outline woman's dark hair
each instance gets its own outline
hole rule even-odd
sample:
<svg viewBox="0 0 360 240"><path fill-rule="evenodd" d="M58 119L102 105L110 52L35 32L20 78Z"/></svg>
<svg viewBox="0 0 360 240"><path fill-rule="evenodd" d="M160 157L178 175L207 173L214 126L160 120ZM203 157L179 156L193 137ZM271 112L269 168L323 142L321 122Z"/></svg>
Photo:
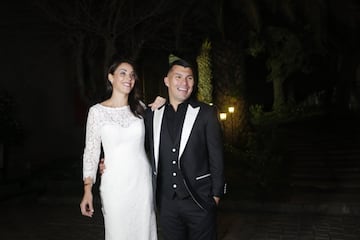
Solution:
<svg viewBox="0 0 360 240"><path fill-rule="evenodd" d="M129 59L123 58L119 56L115 56L111 59L106 76L106 80L108 76L108 74L112 74L113 75L118 66L123 63L127 63L131 65L133 67L135 74L135 80L134 87L131 92L130 92L128 97L128 101L130 108L131 111L135 116L140 118L144 113L144 108L141 104L141 96L139 83L139 79L137 75L136 67L135 63L136 62L131 59ZM113 90L113 88L111 82L107 79L106 91L110 97Z"/></svg>

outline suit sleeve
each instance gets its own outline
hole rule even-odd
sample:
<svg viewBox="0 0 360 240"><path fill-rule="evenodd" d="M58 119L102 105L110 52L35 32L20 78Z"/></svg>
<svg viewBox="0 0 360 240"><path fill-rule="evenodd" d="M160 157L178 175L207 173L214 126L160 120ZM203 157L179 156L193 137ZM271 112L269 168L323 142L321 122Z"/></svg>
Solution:
<svg viewBox="0 0 360 240"><path fill-rule="evenodd" d="M150 127L151 122L151 120L150 122L152 116L151 115L151 110L152 109L148 108L146 109L145 110L144 116L145 132L145 149L147 153L148 154L149 154L150 146L150 137L151 137L150 133L151 125Z"/></svg>
<svg viewBox="0 0 360 240"><path fill-rule="evenodd" d="M224 155L222 135L221 127L217 116L217 112L215 108L211 106L209 113L206 129L206 138L208 149L211 178L212 180L212 187L213 195L219 197L223 196L225 192L225 188L224 165Z"/></svg>

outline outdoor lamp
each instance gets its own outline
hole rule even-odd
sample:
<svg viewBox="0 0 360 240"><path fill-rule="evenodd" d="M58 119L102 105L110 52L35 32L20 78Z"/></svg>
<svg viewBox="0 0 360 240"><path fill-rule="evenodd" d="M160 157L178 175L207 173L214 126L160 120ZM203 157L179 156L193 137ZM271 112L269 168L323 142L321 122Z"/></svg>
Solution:
<svg viewBox="0 0 360 240"><path fill-rule="evenodd" d="M220 113L220 120L224 121L225 119L226 121L227 115L226 113Z"/></svg>

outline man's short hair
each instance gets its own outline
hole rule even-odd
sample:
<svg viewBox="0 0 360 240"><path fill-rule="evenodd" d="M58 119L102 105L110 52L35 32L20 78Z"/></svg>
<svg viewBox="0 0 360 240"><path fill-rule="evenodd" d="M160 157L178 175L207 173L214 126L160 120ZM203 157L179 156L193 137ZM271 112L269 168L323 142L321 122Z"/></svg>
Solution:
<svg viewBox="0 0 360 240"><path fill-rule="evenodd" d="M176 65L181 66L185 68L191 68L192 71L195 76L195 70L192 64L191 64L187 61L183 59L178 59L169 64L168 72L170 72L172 68L172 67Z"/></svg>

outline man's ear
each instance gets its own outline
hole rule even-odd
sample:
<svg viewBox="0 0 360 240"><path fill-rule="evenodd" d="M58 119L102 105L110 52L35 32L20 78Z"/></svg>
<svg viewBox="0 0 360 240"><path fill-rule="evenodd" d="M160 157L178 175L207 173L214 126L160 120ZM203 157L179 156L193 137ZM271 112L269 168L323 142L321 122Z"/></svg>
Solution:
<svg viewBox="0 0 360 240"><path fill-rule="evenodd" d="M168 77L164 77L164 83L168 88L169 84L169 80Z"/></svg>

